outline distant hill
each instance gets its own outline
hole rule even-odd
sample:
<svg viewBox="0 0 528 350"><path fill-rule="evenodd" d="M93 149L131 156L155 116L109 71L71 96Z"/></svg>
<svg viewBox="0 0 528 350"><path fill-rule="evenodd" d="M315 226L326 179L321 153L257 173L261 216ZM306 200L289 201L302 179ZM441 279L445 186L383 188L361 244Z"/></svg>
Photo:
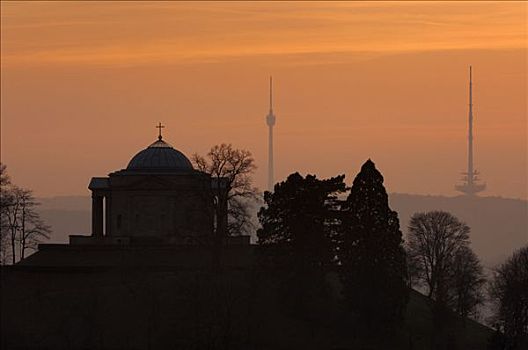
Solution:
<svg viewBox="0 0 528 350"><path fill-rule="evenodd" d="M512 199L497 197L470 197L464 196L450 197L402 194L394 193L389 195L391 209L398 211L401 229L407 235L407 229L410 218L414 213L435 210L442 210L450 212L469 225L471 229L470 236L473 248L483 262L486 267L490 268L500 263L515 250L524 245L528 244L528 201L517 199Z"/></svg>
<svg viewBox="0 0 528 350"><path fill-rule="evenodd" d="M91 198L87 196L56 196L54 197L46 197L37 199L40 204L40 207L45 210L59 210L82 211L91 211Z"/></svg>
<svg viewBox="0 0 528 350"><path fill-rule="evenodd" d="M408 223L412 214L419 211L440 210L449 211L467 223L471 228L471 234L472 246L487 267L492 267L501 262L516 249L528 243L528 201L524 200L495 197L478 197L472 198L464 196L452 197L393 193L389 195L391 208L399 213L400 223L402 230L406 235ZM91 229L91 199L86 196L65 196L63 197L40 198L41 205L40 210L43 219L52 226L53 232L51 242L58 243L67 242L69 234L89 234Z"/></svg>
<svg viewBox="0 0 528 350"><path fill-rule="evenodd" d="M52 235L49 243L65 243L69 240L68 236L74 234L84 234L89 235L91 231L91 198L87 196L60 196L56 197L39 198L37 199L41 204L39 207L39 212L46 223L52 227Z"/></svg>

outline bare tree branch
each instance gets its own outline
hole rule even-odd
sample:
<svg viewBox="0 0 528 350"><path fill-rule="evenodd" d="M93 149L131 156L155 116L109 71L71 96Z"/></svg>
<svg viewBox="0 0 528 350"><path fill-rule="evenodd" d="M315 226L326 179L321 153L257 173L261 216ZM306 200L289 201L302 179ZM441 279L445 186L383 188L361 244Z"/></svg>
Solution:
<svg viewBox="0 0 528 350"><path fill-rule="evenodd" d="M48 239L51 231L50 227L41 219L36 209L39 204L35 199L31 190L21 188L17 186L11 185L6 172L6 168L3 164L0 166L1 192L0 204L1 214L1 258L0 263L5 264L9 256L12 264L25 257L27 250L35 250L38 244L44 239Z"/></svg>
<svg viewBox="0 0 528 350"><path fill-rule="evenodd" d="M212 147L206 157L196 154L192 155L192 160L196 168L201 171L209 174L218 184L222 183L224 187L218 186L216 196L216 216L218 220L227 215L228 219L224 234L220 233L220 235L232 235L247 234L255 228L251 218L252 201L257 200L259 192L257 188L253 186L253 180L252 176L256 168L251 152L247 150L233 148L232 144L220 144ZM222 230L223 224L218 221L215 226L217 231ZM223 207L227 208L227 213L221 213Z"/></svg>

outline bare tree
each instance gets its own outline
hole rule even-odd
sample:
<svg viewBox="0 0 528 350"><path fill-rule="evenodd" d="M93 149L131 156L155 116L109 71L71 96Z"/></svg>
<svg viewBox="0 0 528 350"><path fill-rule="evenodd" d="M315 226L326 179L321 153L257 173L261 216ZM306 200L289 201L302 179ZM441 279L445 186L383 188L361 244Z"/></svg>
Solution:
<svg viewBox="0 0 528 350"><path fill-rule="evenodd" d="M477 305L482 302L482 295L480 289L484 282L482 268L476 256L469 247L469 236L470 228L450 213L441 211L433 211L425 213L417 213L412 216L409 226L408 251L416 286L426 286L429 297L435 300L440 305L449 307L464 316L474 313Z"/></svg>
<svg viewBox="0 0 528 350"><path fill-rule="evenodd" d="M251 152L247 150L233 148L232 144L222 144L213 146L205 157L195 154L193 155L192 159L197 169L211 175L213 181L216 200L215 207L216 225L216 237L220 239L229 235L233 235L247 233L253 228L250 211L252 202L258 198L258 190L253 185L253 180L252 176L256 168ZM227 221L222 219L227 217Z"/></svg>
<svg viewBox="0 0 528 350"><path fill-rule="evenodd" d="M44 223L40 216L36 211L36 208L39 204L34 197L31 190L17 188L17 193L15 196L15 200L19 205L19 219L18 236L19 258L24 260L25 256L26 250L35 250L42 239L49 239L49 235L51 231L50 227Z"/></svg>
<svg viewBox="0 0 528 350"><path fill-rule="evenodd" d="M9 237L5 240L9 243L11 259L12 264L15 264L17 260L16 248L16 244L18 236L19 225L20 215L20 201L18 200L21 189L17 187L14 187L7 190L6 196L9 197L8 202L5 209L5 223L6 233Z"/></svg>
<svg viewBox="0 0 528 350"><path fill-rule="evenodd" d="M498 330L504 332L505 340L507 344L507 349L526 349L528 346L528 245L517 251L503 264L495 271L495 275L490 287L490 295L496 306L495 319Z"/></svg>
<svg viewBox="0 0 528 350"><path fill-rule="evenodd" d="M484 277L483 269L476 255L469 247L463 246L456 251L451 266L449 293L449 303L454 311L464 317L477 315L477 307L484 302L484 297L482 288L486 281Z"/></svg>
<svg viewBox="0 0 528 350"><path fill-rule="evenodd" d="M10 230L8 214L8 210L11 206L13 202L13 198L11 188L10 189L11 182L7 172L5 164L0 163L0 264L3 265L9 262L10 254L9 250L10 244Z"/></svg>
<svg viewBox="0 0 528 350"><path fill-rule="evenodd" d="M7 168L5 164L1 163L0 164L0 186L6 186L10 184L10 178L8 174L7 173Z"/></svg>
<svg viewBox="0 0 528 350"><path fill-rule="evenodd" d="M6 172L6 168L3 164L0 166L1 194L0 202L1 216L1 263L6 264L9 258L13 264L18 260L25 258L27 250L36 249L37 244L43 239L49 239L50 227L43 222L35 208L39 205L33 196L32 191L11 185L10 180Z"/></svg>

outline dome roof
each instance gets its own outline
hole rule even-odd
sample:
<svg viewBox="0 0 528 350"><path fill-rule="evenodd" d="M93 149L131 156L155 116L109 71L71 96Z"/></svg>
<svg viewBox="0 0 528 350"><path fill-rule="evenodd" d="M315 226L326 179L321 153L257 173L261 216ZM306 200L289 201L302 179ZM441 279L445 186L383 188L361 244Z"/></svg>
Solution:
<svg viewBox="0 0 528 350"><path fill-rule="evenodd" d="M130 161L126 169L126 170L145 171L161 171L182 172L193 171L193 166L189 159L182 153L174 148L169 144L162 140L160 135L160 138L145 149L136 154Z"/></svg>

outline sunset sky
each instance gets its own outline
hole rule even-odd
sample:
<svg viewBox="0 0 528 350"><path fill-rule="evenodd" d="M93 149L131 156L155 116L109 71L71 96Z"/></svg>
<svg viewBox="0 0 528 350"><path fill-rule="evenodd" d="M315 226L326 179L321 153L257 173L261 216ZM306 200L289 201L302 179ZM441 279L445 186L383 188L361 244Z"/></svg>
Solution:
<svg viewBox="0 0 528 350"><path fill-rule="evenodd" d="M272 74L275 83L274 110L276 114L275 140L276 180L281 180L294 171L327 177L345 173L349 185L365 160L371 158L383 174L388 192L455 195L454 187L466 167L468 71L471 64L474 72L475 163L489 189L481 195L528 198L527 103L527 2L512 2L132 2L1 2L1 159L16 184L33 189L37 196L88 194L87 186L91 176L102 176L125 167L133 155L157 139L156 123L165 123L164 139L189 157L195 152L203 154L213 145L223 142L251 150L259 167L255 175L256 185L263 189L266 183L267 143L268 78Z"/></svg>

